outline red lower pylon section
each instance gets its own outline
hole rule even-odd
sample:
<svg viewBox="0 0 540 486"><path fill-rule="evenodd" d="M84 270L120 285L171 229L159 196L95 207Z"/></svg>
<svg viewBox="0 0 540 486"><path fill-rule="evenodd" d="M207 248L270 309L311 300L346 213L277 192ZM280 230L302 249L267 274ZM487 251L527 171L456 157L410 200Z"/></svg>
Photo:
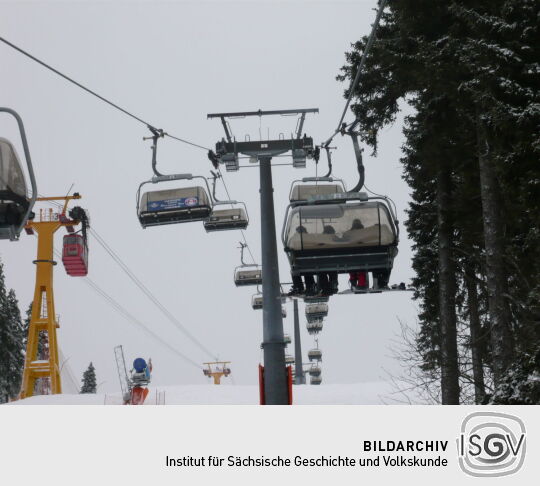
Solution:
<svg viewBox="0 0 540 486"><path fill-rule="evenodd" d="M292 366L286 366L287 392L288 390L288 405L293 405L293 391ZM260 364L258 369L259 373L259 385L260 405L266 405L265 389L264 384L264 366Z"/></svg>
<svg viewBox="0 0 540 486"><path fill-rule="evenodd" d="M131 396L131 405L142 405L144 402L149 392L148 388L139 387L135 387L132 389Z"/></svg>

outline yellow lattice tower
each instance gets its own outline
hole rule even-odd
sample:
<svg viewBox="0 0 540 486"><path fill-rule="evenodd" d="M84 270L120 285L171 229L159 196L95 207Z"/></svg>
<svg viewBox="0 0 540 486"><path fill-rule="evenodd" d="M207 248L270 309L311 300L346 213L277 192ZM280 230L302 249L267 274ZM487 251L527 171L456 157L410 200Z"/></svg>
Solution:
<svg viewBox="0 0 540 486"><path fill-rule="evenodd" d="M37 198L37 201L65 201L61 213L55 212L51 208L45 209L40 209L38 221L37 215L33 220L29 220L25 228L28 234L37 233L38 244L37 253L37 259L33 262L36 266L36 276L35 289L29 326L24 370L20 398L34 396L35 383L38 378L49 378L51 394L58 394L62 392L56 330L59 326L56 318L53 287L53 269L57 262L53 260L54 242L54 234L60 227L74 227L81 221L69 219L66 215L67 205L71 199L80 199L81 195L75 194L73 196ZM41 333L46 333L48 338L48 356L38 356L38 344Z"/></svg>
<svg viewBox="0 0 540 486"><path fill-rule="evenodd" d="M202 364L209 366L208 368L203 370L204 376L212 377L215 385L220 385L222 375L228 377L231 372L230 368L225 365L232 363L228 361L226 362L216 361L218 362L207 362ZM219 365L223 365L220 368Z"/></svg>

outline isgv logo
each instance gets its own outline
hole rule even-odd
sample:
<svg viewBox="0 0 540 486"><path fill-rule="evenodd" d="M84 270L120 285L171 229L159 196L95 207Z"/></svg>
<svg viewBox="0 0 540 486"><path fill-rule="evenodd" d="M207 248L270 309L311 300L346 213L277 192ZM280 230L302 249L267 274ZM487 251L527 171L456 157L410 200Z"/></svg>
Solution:
<svg viewBox="0 0 540 486"><path fill-rule="evenodd" d="M497 477L509 475L518 471L524 463L526 448L526 433L524 424L522 420L512 415L498 412L473 412L464 419L461 428L461 433L457 441L459 465L466 474L477 477Z"/></svg>

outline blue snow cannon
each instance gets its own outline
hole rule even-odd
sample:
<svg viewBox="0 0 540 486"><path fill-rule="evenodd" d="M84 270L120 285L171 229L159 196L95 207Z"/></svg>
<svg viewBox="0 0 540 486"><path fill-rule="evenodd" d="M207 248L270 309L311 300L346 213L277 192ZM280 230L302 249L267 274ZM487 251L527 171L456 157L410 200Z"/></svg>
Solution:
<svg viewBox="0 0 540 486"><path fill-rule="evenodd" d="M137 373L141 373L145 371L147 367L147 365L146 361L142 358L136 358L133 363L133 367L134 369Z"/></svg>

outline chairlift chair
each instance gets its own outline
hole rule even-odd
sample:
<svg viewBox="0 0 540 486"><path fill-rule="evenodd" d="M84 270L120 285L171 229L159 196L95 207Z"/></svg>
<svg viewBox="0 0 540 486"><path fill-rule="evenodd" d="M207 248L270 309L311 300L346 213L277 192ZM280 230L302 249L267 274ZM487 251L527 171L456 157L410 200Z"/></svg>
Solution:
<svg viewBox="0 0 540 486"><path fill-rule="evenodd" d="M308 374L312 377L318 377L320 376L322 371L321 368L317 363L313 363L310 367L308 371Z"/></svg>
<svg viewBox="0 0 540 486"><path fill-rule="evenodd" d="M231 230L243 230L247 228L249 221L247 213L247 209L244 203L240 203L236 201L216 201L208 219L205 220L203 224L206 231L211 232ZM217 209L216 205L239 205L241 207L233 207L226 209Z"/></svg>
<svg viewBox="0 0 540 486"><path fill-rule="evenodd" d="M313 385L320 385L322 382L322 378L319 374L319 376L311 376L310 379L310 384Z"/></svg>
<svg viewBox="0 0 540 486"><path fill-rule="evenodd" d="M13 145L10 141L4 138L0 138L0 239L18 240L20 233L32 215L32 209L37 197L37 187L32 165L26 136L22 120L16 112L8 108L0 108L0 112L11 114L17 121L21 138L32 189L31 197L29 197L21 162Z"/></svg>
<svg viewBox="0 0 540 486"><path fill-rule="evenodd" d="M234 277L234 281L236 286L262 285L262 271L261 267L255 264L243 264L235 268Z"/></svg>
<svg viewBox="0 0 540 486"><path fill-rule="evenodd" d="M306 324L307 330L309 335L315 335L322 331L323 327L323 321L324 320L320 319L312 322L307 321L309 322Z"/></svg>
<svg viewBox="0 0 540 486"><path fill-rule="evenodd" d="M285 363L286 365L290 365L295 363L295 359L294 356L286 354L285 357Z"/></svg>
<svg viewBox="0 0 540 486"><path fill-rule="evenodd" d="M305 306L305 312L308 323L317 321L321 320L328 315L328 304L324 303L319 303L315 304L309 304Z"/></svg>
<svg viewBox="0 0 540 486"><path fill-rule="evenodd" d="M397 253L398 233L397 218L386 197L368 197L366 193L344 193L327 196L316 196L307 200L289 204L287 210L282 232L282 239L291 267L292 276L329 272L346 273L352 271L391 271L394 259Z"/></svg>
<svg viewBox="0 0 540 486"><path fill-rule="evenodd" d="M251 304L253 309L255 310L259 310L263 308L263 296L260 294L256 294L252 296Z"/></svg>
<svg viewBox="0 0 540 486"><path fill-rule="evenodd" d="M314 348L308 351L308 359L311 361L321 361L322 359L322 352L321 350L317 348Z"/></svg>
<svg viewBox="0 0 540 486"><path fill-rule="evenodd" d="M291 336L289 334L285 334L284 337L284 341L286 345L291 344Z"/></svg>
<svg viewBox="0 0 540 486"><path fill-rule="evenodd" d="M207 220L211 214L213 205L209 193L208 183L205 177L188 174L177 174L165 176L155 176L150 180L140 184L137 194L137 214L142 227L156 226L179 223L203 221ZM204 179L208 192L203 186L194 186L181 188L150 191L140 195L141 189L145 184L151 183L155 184L164 182L180 180L191 180L197 178Z"/></svg>
<svg viewBox="0 0 540 486"><path fill-rule="evenodd" d="M262 269L258 264L254 263L249 264L245 262L244 257L244 251L247 246L245 243L240 242L241 256L240 254L241 265L235 268L234 275L234 281L236 286L258 285L262 285Z"/></svg>

